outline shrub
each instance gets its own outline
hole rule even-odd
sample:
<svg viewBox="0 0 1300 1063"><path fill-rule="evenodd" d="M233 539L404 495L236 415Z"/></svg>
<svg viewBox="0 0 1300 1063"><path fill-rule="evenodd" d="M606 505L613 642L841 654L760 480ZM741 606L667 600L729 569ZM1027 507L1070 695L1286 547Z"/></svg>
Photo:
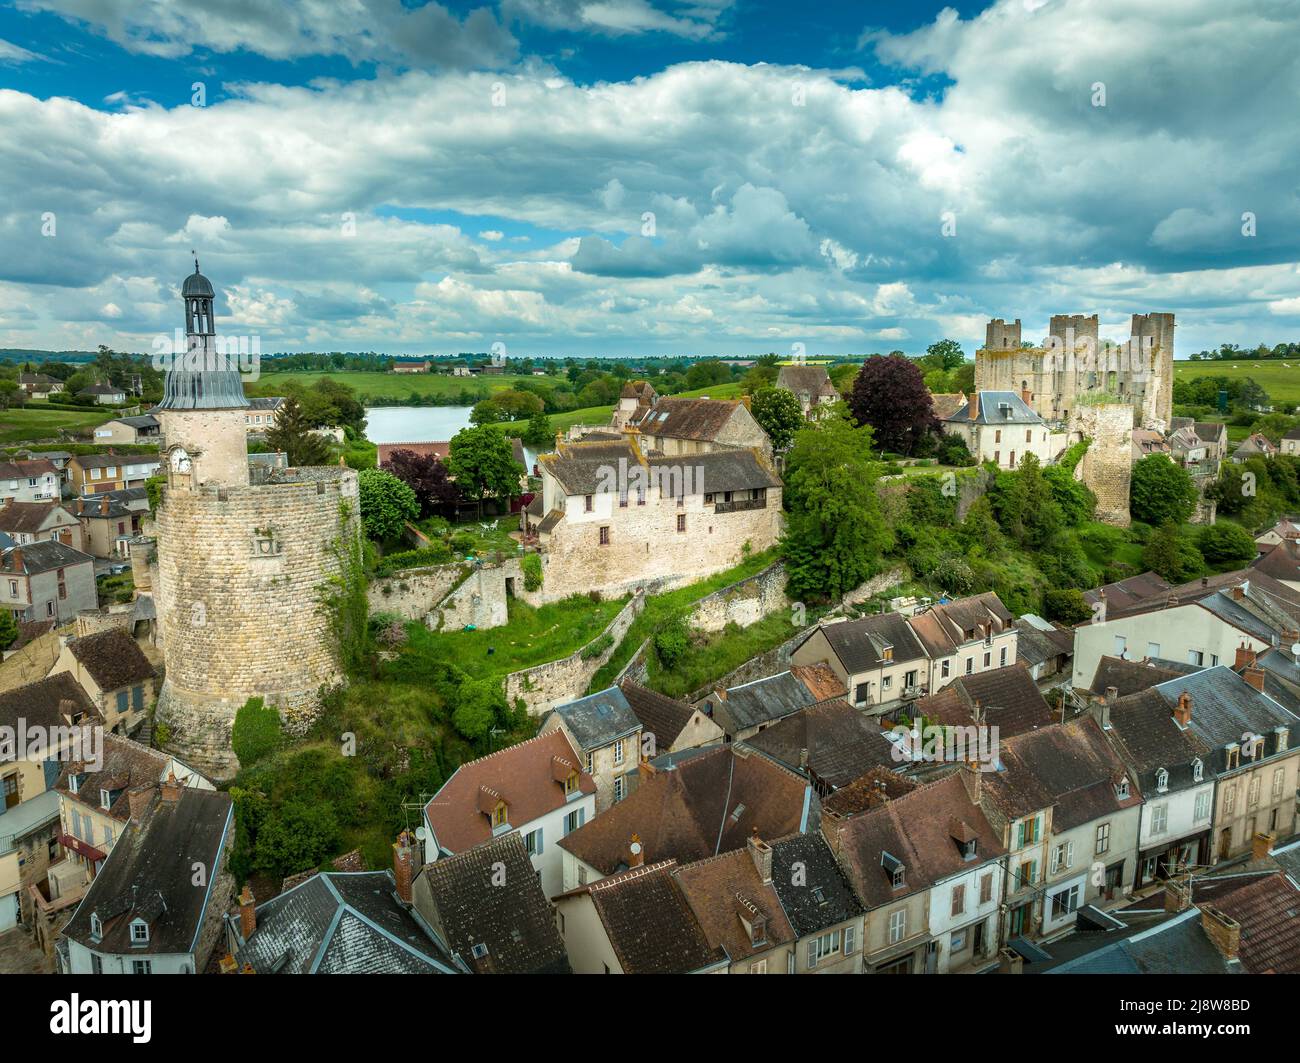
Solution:
<svg viewBox="0 0 1300 1063"><path fill-rule="evenodd" d="M524 587L526 591L533 592L541 589L543 582L543 571L540 556L535 553L529 553L524 555L520 562L524 580Z"/></svg>
<svg viewBox="0 0 1300 1063"><path fill-rule="evenodd" d="M1084 622L1092 616L1092 612L1081 591L1074 588L1047 590L1043 596L1043 605L1045 617L1050 620L1072 625Z"/></svg>
<svg viewBox="0 0 1300 1063"><path fill-rule="evenodd" d="M383 577L404 569L444 564L449 563L452 559L452 551L443 543L435 542L431 547L395 552L384 556L377 565L374 576Z"/></svg>
<svg viewBox="0 0 1300 1063"><path fill-rule="evenodd" d="M689 632L685 620L680 617L675 617L665 623L654 636L654 646L657 657L664 668L671 669L681 660L689 646Z"/></svg>
<svg viewBox="0 0 1300 1063"><path fill-rule="evenodd" d="M231 734L232 747L243 768L247 768L276 750L283 740L282 724L278 710L273 706L267 706L261 696L249 699L237 712Z"/></svg>

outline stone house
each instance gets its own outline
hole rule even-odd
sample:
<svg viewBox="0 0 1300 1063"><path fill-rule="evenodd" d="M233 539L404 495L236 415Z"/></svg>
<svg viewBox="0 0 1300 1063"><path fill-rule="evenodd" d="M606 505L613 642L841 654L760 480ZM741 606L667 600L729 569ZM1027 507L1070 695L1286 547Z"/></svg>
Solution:
<svg viewBox="0 0 1300 1063"><path fill-rule="evenodd" d="M160 473L161 459L147 455L109 454L73 455L68 464L69 479L76 495L97 495L132 488L144 487L146 480Z"/></svg>
<svg viewBox="0 0 1300 1063"><path fill-rule="evenodd" d="M538 732L541 736L561 729L583 760L584 771L595 781L597 815L626 797L636 785L641 754L642 726L619 686L556 706L545 718Z"/></svg>
<svg viewBox="0 0 1300 1063"><path fill-rule="evenodd" d="M84 550L81 522L66 508L56 501L38 502L20 502L11 500L0 506L0 531L10 536L14 543L21 546L48 540L59 542L76 550Z"/></svg>
<svg viewBox="0 0 1300 1063"><path fill-rule="evenodd" d="M737 400L722 400L706 398L659 398L647 384L636 400L635 408L622 428L637 433L641 449L670 457L690 456L722 450L756 450L766 459L771 459L771 443L766 433L753 417L745 403ZM618 426L619 414L616 410L614 424ZM624 400L620 397L620 412Z"/></svg>
<svg viewBox="0 0 1300 1063"><path fill-rule="evenodd" d="M56 619L60 624L74 619L81 610L98 608L93 557L62 543L47 540L24 546L15 546L0 552L0 608L7 608L21 621Z"/></svg>
<svg viewBox="0 0 1300 1063"><path fill-rule="evenodd" d="M61 494L59 469L48 459L14 461L0 461L0 503L12 500L22 502L34 502L57 501Z"/></svg>
<svg viewBox="0 0 1300 1063"><path fill-rule="evenodd" d="M136 445L158 440L161 434L160 423L156 417L147 415L125 416L108 421L94 429L94 439L97 444L119 444Z"/></svg>
<svg viewBox="0 0 1300 1063"><path fill-rule="evenodd" d="M767 848L759 839L751 838L748 848L760 869L767 874L796 935L793 972L823 974L862 974L862 948L865 910L854 892L851 884L820 833L791 835L774 841Z"/></svg>
<svg viewBox="0 0 1300 1063"><path fill-rule="evenodd" d="M142 508L125 498L130 492L116 491L88 498L82 497L74 500L75 514L82 532L86 551L99 558L121 558L129 553L127 543L141 534L143 521L148 515L147 497Z"/></svg>
<svg viewBox="0 0 1300 1063"><path fill-rule="evenodd" d="M162 783L141 787L128 793L136 809L63 932L58 945L59 972L73 974L190 974L202 972L222 934L223 914L234 898L234 883L226 864L234 839L233 802L226 793L183 786L172 778ZM204 886L196 888L196 865L202 871Z"/></svg>
<svg viewBox="0 0 1300 1063"><path fill-rule="evenodd" d="M106 729L120 735L131 734L142 724L155 699L156 671L132 636L122 628L111 629L70 639L63 647L50 674L67 672L75 678L102 715Z"/></svg>
<svg viewBox="0 0 1300 1063"><path fill-rule="evenodd" d="M840 394L831 381L827 369L822 366L808 366L784 365L779 368L775 386L792 392L798 400L805 417L811 417L817 407L830 405L841 400Z"/></svg>
<svg viewBox="0 0 1300 1063"><path fill-rule="evenodd" d="M1280 451L1283 455L1294 456L1300 455L1300 428L1294 428L1285 433L1281 438L1280 443Z"/></svg>
<svg viewBox="0 0 1300 1063"><path fill-rule="evenodd" d="M1236 464L1242 464L1247 460L1253 457L1273 458L1278 452L1278 448L1265 436L1261 433L1253 433L1241 441L1233 451L1229 460Z"/></svg>
<svg viewBox="0 0 1300 1063"><path fill-rule="evenodd" d="M1035 413L1019 395L1010 391L975 391L964 404L942 422L944 432L961 438L978 462L992 462L1002 469L1016 469L1025 455L1031 453L1045 466L1054 458L1054 449L1049 428L1039 414Z"/></svg>
<svg viewBox="0 0 1300 1063"><path fill-rule="evenodd" d="M111 384L95 384L87 387L78 392L78 397L93 398L96 404L103 405L122 405L126 399L126 394L123 389Z"/></svg>
<svg viewBox="0 0 1300 1063"><path fill-rule="evenodd" d="M284 397L248 397L248 406L245 412L245 426L248 434L263 434L274 426L276 417L285 400Z"/></svg>
<svg viewBox="0 0 1300 1063"><path fill-rule="evenodd" d="M618 685L642 726L643 743L648 757L690 749L723 742L724 735L721 727L696 707L674 699L625 678Z"/></svg>

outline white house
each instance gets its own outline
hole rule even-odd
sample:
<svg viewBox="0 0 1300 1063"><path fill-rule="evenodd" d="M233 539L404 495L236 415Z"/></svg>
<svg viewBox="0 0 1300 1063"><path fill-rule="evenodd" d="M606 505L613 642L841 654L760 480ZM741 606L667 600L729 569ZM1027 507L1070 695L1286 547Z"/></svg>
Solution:
<svg viewBox="0 0 1300 1063"><path fill-rule="evenodd" d="M984 391L973 393L970 399L942 422L944 432L962 438L970 452L981 463L990 461L1003 469L1016 469L1026 453L1033 453L1043 465L1052 459L1053 447L1050 430L1041 417L1030 408L1020 395L1009 391Z"/></svg>

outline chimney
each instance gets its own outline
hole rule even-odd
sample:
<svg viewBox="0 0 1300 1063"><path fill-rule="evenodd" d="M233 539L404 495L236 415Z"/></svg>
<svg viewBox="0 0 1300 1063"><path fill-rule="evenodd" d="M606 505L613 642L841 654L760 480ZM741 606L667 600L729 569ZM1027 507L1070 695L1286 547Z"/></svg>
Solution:
<svg viewBox="0 0 1300 1063"><path fill-rule="evenodd" d="M1177 704L1173 711L1173 716L1180 726L1185 727L1189 725L1192 715L1192 700L1191 696L1187 691L1183 691L1179 696Z"/></svg>
<svg viewBox="0 0 1300 1063"><path fill-rule="evenodd" d="M161 786L161 796L163 801L169 803L175 803L179 801L181 792L183 788L176 778L175 773L169 771L167 779Z"/></svg>
<svg viewBox="0 0 1300 1063"><path fill-rule="evenodd" d="M146 785L130 790L128 794L129 814L130 821L138 821L142 819L150 805L155 791L155 785Z"/></svg>
<svg viewBox="0 0 1300 1063"><path fill-rule="evenodd" d="M998 952L999 966L999 974L1023 974L1024 958L1012 949L1004 947Z"/></svg>
<svg viewBox="0 0 1300 1063"><path fill-rule="evenodd" d="M1202 928L1206 935L1225 959L1230 962L1235 962L1238 957L1241 929L1239 923L1215 907L1209 904L1201 906Z"/></svg>
<svg viewBox="0 0 1300 1063"><path fill-rule="evenodd" d="M109 496L105 495L101 497L100 514L103 516L109 516L109 511L110 501Z"/></svg>
<svg viewBox="0 0 1300 1063"><path fill-rule="evenodd" d="M979 393L977 389L972 391L970 397L968 405L968 413L969 419L973 421L978 419L979 413Z"/></svg>
<svg viewBox="0 0 1300 1063"><path fill-rule="evenodd" d="M809 763L809 752L807 748L801 748L799 754L799 769L807 771Z"/></svg>
<svg viewBox="0 0 1300 1063"><path fill-rule="evenodd" d="M1244 600L1245 592L1242 585L1236 585L1231 588L1231 596L1233 600L1238 601Z"/></svg>
<svg viewBox="0 0 1300 1063"><path fill-rule="evenodd" d="M630 868L641 867L644 862L644 850L638 834L632 833L629 849L629 855L628 864Z"/></svg>
<svg viewBox="0 0 1300 1063"><path fill-rule="evenodd" d="M254 897L249 886L246 883L238 898L239 904L240 932L243 939L246 943L255 932L257 923Z"/></svg>
<svg viewBox="0 0 1300 1063"><path fill-rule="evenodd" d="M1118 688L1114 686L1108 686L1105 690L1105 704L1108 706L1114 703L1118 696Z"/></svg>
<svg viewBox="0 0 1300 1063"><path fill-rule="evenodd" d="M1190 876L1185 875L1171 877L1167 880L1164 887L1164 909L1166 913L1172 914L1185 911L1192 906L1192 893Z"/></svg>
<svg viewBox="0 0 1300 1063"><path fill-rule="evenodd" d="M1275 834L1261 831L1254 834L1252 838L1252 860L1266 860L1269 856L1276 838Z"/></svg>
<svg viewBox="0 0 1300 1063"><path fill-rule="evenodd" d="M1111 705L1113 701L1112 694L1117 688L1108 687L1106 697L1102 699L1094 699L1089 706L1089 711L1094 720L1104 731L1111 728L1110 717Z"/></svg>
<svg viewBox="0 0 1300 1063"><path fill-rule="evenodd" d="M396 893L403 904L412 904L412 886L414 875L414 852L410 842L410 834L404 829L399 835L393 846L393 862Z"/></svg>
<svg viewBox="0 0 1300 1063"><path fill-rule="evenodd" d="M1253 667L1256 661L1256 654L1244 640L1241 645L1236 649L1236 654L1233 669L1239 672L1248 667Z"/></svg>
<svg viewBox="0 0 1300 1063"><path fill-rule="evenodd" d="M771 846L761 840L756 829L747 841L747 848L764 884L769 885L772 880L772 866L773 852Z"/></svg>
<svg viewBox="0 0 1300 1063"><path fill-rule="evenodd" d="M1252 687L1261 693L1264 692L1265 673L1262 669L1255 667L1248 667L1242 674L1243 679Z"/></svg>
<svg viewBox="0 0 1300 1063"><path fill-rule="evenodd" d="M23 554L20 546L13 546L11 553L14 572L20 572L24 571Z"/></svg>

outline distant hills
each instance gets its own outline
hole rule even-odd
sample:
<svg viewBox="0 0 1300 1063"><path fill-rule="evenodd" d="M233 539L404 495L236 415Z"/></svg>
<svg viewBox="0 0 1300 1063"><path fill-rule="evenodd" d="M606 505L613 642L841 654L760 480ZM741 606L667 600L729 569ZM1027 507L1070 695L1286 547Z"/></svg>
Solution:
<svg viewBox="0 0 1300 1063"><path fill-rule="evenodd" d="M9 348L0 348L0 362L22 363L29 362L34 364L52 362L76 363L94 361L97 352L85 351L55 351Z"/></svg>

